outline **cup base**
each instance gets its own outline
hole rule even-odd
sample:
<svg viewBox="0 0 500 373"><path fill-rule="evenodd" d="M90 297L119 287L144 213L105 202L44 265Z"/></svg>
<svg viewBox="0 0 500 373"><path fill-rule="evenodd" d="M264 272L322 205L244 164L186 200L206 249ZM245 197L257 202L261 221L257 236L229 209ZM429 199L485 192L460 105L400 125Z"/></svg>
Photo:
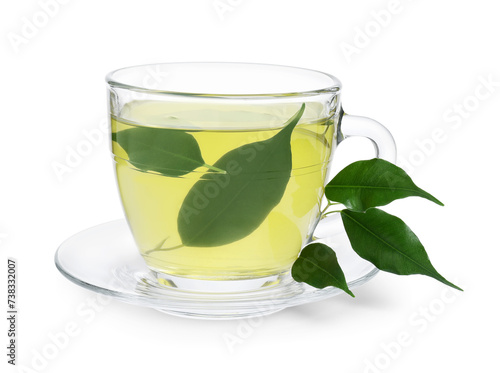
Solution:
<svg viewBox="0 0 500 373"><path fill-rule="evenodd" d="M279 285L286 277L286 272L275 275L263 277L247 279L227 280L209 280L195 279L170 275L161 272L153 271L155 278L159 285L171 289L181 289L188 292L207 293L239 293L264 289Z"/></svg>

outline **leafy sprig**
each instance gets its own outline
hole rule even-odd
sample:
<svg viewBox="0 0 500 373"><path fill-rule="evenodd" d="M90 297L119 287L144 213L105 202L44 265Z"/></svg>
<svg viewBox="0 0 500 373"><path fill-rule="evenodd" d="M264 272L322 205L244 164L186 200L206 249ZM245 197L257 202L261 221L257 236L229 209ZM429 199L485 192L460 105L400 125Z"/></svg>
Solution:
<svg viewBox="0 0 500 373"><path fill-rule="evenodd" d="M431 195L415 185L405 171L393 164L384 160L375 158L370 160L360 161L351 164L338 173L327 185L325 194L330 202L342 203L346 208L340 211L343 224L353 250L361 257L375 265L380 270L400 275L422 274L433 278L458 290L463 290L447 280L433 267L425 250L419 239L402 220L377 208L398 199L414 196L425 198L442 206L441 202ZM292 268L292 275L295 280L319 288L333 286L341 289L350 295L354 296L349 289L333 249L312 250L319 244L313 243L304 248ZM311 270L312 263L322 270Z"/></svg>

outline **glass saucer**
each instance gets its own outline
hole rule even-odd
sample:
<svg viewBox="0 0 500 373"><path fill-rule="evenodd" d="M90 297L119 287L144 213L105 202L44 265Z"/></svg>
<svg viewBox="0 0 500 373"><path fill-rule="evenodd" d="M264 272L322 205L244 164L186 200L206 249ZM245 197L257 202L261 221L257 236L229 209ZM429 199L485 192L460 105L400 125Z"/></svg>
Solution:
<svg viewBox="0 0 500 373"><path fill-rule="evenodd" d="M146 266L136 247L128 226L125 220L118 220L99 225L83 231L67 239L58 249L55 256L55 263L60 272L71 281L83 287L96 292L112 296L122 301L141 306L150 307L169 314L186 317L209 319L234 319L258 316L274 313L284 308L317 301L343 293L340 289L331 287L317 289L305 284L294 281L289 273L278 276L275 280L258 289L236 292L206 292L181 289L174 287ZM321 236L316 241L322 242L334 248L351 289L370 280L378 271L372 264L359 257L351 248L339 218L329 218L319 224L314 234Z"/></svg>

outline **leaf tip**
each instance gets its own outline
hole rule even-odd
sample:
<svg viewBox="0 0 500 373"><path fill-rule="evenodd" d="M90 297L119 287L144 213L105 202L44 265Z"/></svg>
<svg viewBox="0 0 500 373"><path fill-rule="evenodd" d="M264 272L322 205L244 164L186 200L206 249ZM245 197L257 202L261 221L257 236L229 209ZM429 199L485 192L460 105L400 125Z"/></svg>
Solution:
<svg viewBox="0 0 500 373"><path fill-rule="evenodd" d="M464 292L465 291L461 288L451 283L447 283L447 285L457 290Z"/></svg>
<svg viewBox="0 0 500 373"><path fill-rule="evenodd" d="M445 206L444 203L439 200L433 196L426 192L427 196L428 195L427 199L435 203L440 206Z"/></svg>
<svg viewBox="0 0 500 373"><path fill-rule="evenodd" d="M303 102L300 108L295 115L291 118L293 123L294 123L292 127L295 127L296 125L303 115L304 111L305 113L306 104L304 103Z"/></svg>
<svg viewBox="0 0 500 373"><path fill-rule="evenodd" d="M209 169L211 171L221 174L227 174L227 171L222 169L215 166L204 163L202 166Z"/></svg>

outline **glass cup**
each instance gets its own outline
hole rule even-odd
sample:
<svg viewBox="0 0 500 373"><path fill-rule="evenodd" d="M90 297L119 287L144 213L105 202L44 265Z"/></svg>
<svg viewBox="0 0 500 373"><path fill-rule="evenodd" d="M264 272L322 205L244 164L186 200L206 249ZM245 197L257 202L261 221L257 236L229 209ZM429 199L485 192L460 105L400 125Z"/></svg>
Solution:
<svg viewBox="0 0 500 373"><path fill-rule="evenodd" d="M348 136L368 137L375 145L377 156L394 162L396 151L394 142L388 130L374 120L344 114L341 105L341 82L329 74L301 68L260 64L234 63L166 63L118 69L107 76L113 152L117 181L125 214L141 256L163 285L191 291L232 292L255 289L275 284L289 274L292 265L303 247L314 239L314 231L324 215L324 188L331 176L329 172L336 146Z"/></svg>

